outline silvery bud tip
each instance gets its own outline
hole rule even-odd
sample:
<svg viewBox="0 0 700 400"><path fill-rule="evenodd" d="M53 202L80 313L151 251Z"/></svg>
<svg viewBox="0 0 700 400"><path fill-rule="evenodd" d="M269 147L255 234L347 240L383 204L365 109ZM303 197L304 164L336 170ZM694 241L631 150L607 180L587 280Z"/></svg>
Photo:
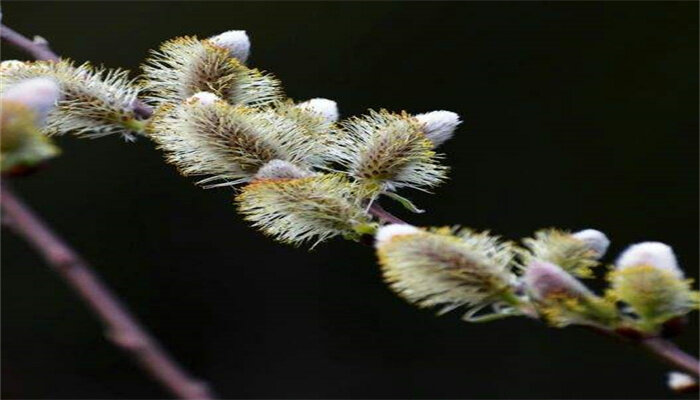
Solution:
<svg viewBox="0 0 700 400"><path fill-rule="evenodd" d="M659 242L643 242L631 246L626 249L617 260L616 265L619 270L640 265L648 265L668 272L680 279L684 276L683 272L678 265L676 257L670 246Z"/></svg>
<svg viewBox="0 0 700 400"><path fill-rule="evenodd" d="M527 289L536 300L544 300L549 297L555 295L562 295L566 297L580 298L588 296L590 292L587 288L574 277L558 266L547 262L535 261L529 265L524 276L523 280Z"/></svg>
<svg viewBox="0 0 700 400"><path fill-rule="evenodd" d="M231 30L212 37L207 40L217 46L227 49L231 57L235 58L244 63L248 59L250 52L250 40L245 30Z"/></svg>
<svg viewBox="0 0 700 400"><path fill-rule="evenodd" d="M423 126L423 130L425 134L435 146L433 147L438 147L452 137L458 125L462 122L457 113L441 110L415 115L415 117Z"/></svg>
<svg viewBox="0 0 700 400"><path fill-rule="evenodd" d="M53 79L41 77L22 80L18 83L9 87L2 95L2 100L19 103L33 110L36 114L37 123L42 124L48 114L55 105L61 98L61 93L59 85Z"/></svg>
<svg viewBox="0 0 700 400"><path fill-rule="evenodd" d="M414 226L406 224L391 224L379 228L376 234L376 248L386 243L394 237L401 235L407 235L416 234L422 232L420 229Z"/></svg>
<svg viewBox="0 0 700 400"><path fill-rule="evenodd" d="M199 92L189 97L186 101L189 103L197 102L198 104L206 106L213 104L218 101L222 99L213 93L209 92Z"/></svg>
<svg viewBox="0 0 700 400"><path fill-rule="evenodd" d="M315 98L298 104L297 107L304 110L314 113L324 118L328 122L336 122L339 117L338 107L336 102L328 99L322 98Z"/></svg>
<svg viewBox="0 0 700 400"><path fill-rule="evenodd" d="M698 383L692 377L684 373L679 372L675 371L668 372L667 380L667 384L670 389L676 392L682 393L698 388Z"/></svg>
<svg viewBox="0 0 700 400"><path fill-rule="evenodd" d="M597 258L601 258L606 252L609 246L610 241L604 233L597 230L591 229L587 229L571 234L575 238L584 241L588 247L592 250L597 254Z"/></svg>

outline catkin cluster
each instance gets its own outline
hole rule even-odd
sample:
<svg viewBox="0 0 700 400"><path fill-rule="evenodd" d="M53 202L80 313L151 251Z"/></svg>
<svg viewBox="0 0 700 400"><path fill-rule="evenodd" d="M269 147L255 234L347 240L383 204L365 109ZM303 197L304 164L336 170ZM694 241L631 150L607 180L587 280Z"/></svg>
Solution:
<svg viewBox="0 0 700 400"><path fill-rule="evenodd" d="M386 214L377 211L376 203L381 196L393 199L413 211L420 211L397 191L405 189L431 190L446 178L447 169L435 149L450 138L461 121L455 112L436 111L415 115L384 110L369 111L367 115L340 120L336 103L321 97L298 103L285 96L276 77L246 66L251 45L244 31L231 31L209 38L183 37L167 41L146 60L138 83L128 78L127 71L95 69L88 64L76 65L69 60L33 62L5 61L0 67L3 113L2 172L58 154L45 135L70 133L87 138L119 133L128 140L141 133L151 138L183 175L195 177L202 187L236 186L238 210L257 228L282 242L315 244L336 236L356 240L373 235L384 279L397 294L419 307L437 307L440 313L464 308L464 320L479 322L517 315L542 319L554 326L586 325L605 330L633 330L642 335L659 335L667 322L699 308L700 296L680 269L672 249L663 243L647 242L631 246L610 266L607 275L608 289L600 296L586 286L581 279L593 279L610 242L603 233L590 229L573 233L555 229L542 230L516 244L485 233L462 228L420 228L405 224L386 224ZM156 109L152 117L144 120L136 110L137 101L144 101Z"/></svg>
<svg viewBox="0 0 700 400"><path fill-rule="evenodd" d="M168 41L147 60L141 82L145 97L158 108L145 131L166 154L166 159L177 167L183 175L199 177L198 184L208 187L242 185L236 200L239 211L259 229L281 241L296 244L307 242L314 244L335 236L355 239L376 229L377 221L370 211L374 201L383 195L405 200L395 192L401 188L430 189L445 179L447 168L441 165L435 147L449 138L460 122L457 114L441 111L413 116L405 112L370 111L368 115L339 121L336 102L318 98L298 103L284 96L279 83L273 76L245 66L249 48L246 36L239 32L228 32L208 39L185 37Z"/></svg>
<svg viewBox="0 0 700 400"><path fill-rule="evenodd" d="M486 321L516 315L542 319L554 326L561 327L574 324L591 326L605 330L633 330L643 335L658 335L667 321L682 316L700 307L700 293L691 289L692 281L685 278L670 247L659 242L646 242L629 247L608 270L607 279L610 285L603 296L597 295L577 278L594 278L593 268L599 266L610 242L603 233L590 229L574 233L552 229L536 232L534 237L523 239L522 246L501 240L486 233L476 233L467 229L422 229L408 225L394 224L381 227L377 233L376 247L385 280L395 292L410 302L422 307L439 307L440 313L464 306L468 309L463 319L473 322Z"/></svg>

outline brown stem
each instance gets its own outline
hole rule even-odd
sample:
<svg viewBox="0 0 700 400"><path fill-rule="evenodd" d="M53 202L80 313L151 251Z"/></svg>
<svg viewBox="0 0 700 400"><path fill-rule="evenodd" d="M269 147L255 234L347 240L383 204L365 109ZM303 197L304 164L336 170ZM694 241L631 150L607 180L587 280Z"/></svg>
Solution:
<svg viewBox="0 0 700 400"><path fill-rule="evenodd" d="M4 25L0 25L0 36L2 40L24 51L29 54L34 58L38 60L46 60L55 61L59 60L59 56L50 49L47 42L39 40L34 41L26 37Z"/></svg>
<svg viewBox="0 0 700 400"><path fill-rule="evenodd" d="M615 331L600 327L591 326L587 326L588 329L602 335L617 341L634 345L640 347L661 361L677 369L685 372L697 378L700 378L700 361L693 356L684 352L669 341L660 337L654 336L644 336L644 334L636 330L628 329Z"/></svg>
<svg viewBox="0 0 700 400"><path fill-rule="evenodd" d="M696 378L700 378L700 361L693 356L684 352L669 341L658 337L641 339L637 344L662 361L675 368L691 375Z"/></svg>
<svg viewBox="0 0 700 400"><path fill-rule="evenodd" d="M49 48L48 42L44 40L32 40L4 25L0 25L0 38L11 45L25 52L38 60L58 61L61 58ZM133 110L136 116L141 119L147 119L151 117L153 113L153 108L136 99L133 105Z"/></svg>
<svg viewBox="0 0 700 400"><path fill-rule="evenodd" d="M0 206L3 212L3 223L33 246L55 272L59 274L81 297L106 326L108 338L135 358L150 375L161 383L174 395L183 399L209 399L214 398L204 383L191 377L174 361L136 320L116 297L105 285L86 262L66 243L52 232L40 218L3 183L0 190Z"/></svg>
<svg viewBox="0 0 700 400"><path fill-rule="evenodd" d="M369 213L384 222L398 224L408 224L408 223L393 215L381 207L377 201L374 201L368 210Z"/></svg>

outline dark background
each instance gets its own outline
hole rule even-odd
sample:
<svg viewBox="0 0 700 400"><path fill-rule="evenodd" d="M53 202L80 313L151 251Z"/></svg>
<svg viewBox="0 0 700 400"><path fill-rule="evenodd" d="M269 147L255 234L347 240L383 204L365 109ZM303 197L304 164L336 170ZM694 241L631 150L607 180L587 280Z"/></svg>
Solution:
<svg viewBox="0 0 700 400"><path fill-rule="evenodd" d="M135 70L150 48L177 35L196 34L204 37L231 29L247 29L253 42L252 65L276 73L292 98L326 97L337 100L344 117L380 107L418 112L442 109L457 111L466 121L445 149L452 179L432 195L408 193L428 213L416 216L394 210L418 225L462 224L517 239L541 227L598 228L613 240L609 261L629 243L654 239L672 244L689 277L698 277L698 6L697 2L503 3L318 3L3 2L3 22L25 34L44 36L63 56ZM231 189L200 190L176 172L146 138L130 145L115 137L94 140L58 139L65 153L39 174L13 182L18 191L82 253L177 358L226 398L666 398L665 367L640 352L576 328L550 329L534 321L517 318L484 324L465 324L456 313L441 318L406 304L383 285L372 250L351 242L331 241L311 252L275 243L247 226L234 211ZM156 398L168 395L103 338L102 328L75 296L25 244L4 230L2 248L2 358L4 398ZM689 351L698 354L698 314L677 342ZM23 57L20 53L3 46L3 59Z"/></svg>

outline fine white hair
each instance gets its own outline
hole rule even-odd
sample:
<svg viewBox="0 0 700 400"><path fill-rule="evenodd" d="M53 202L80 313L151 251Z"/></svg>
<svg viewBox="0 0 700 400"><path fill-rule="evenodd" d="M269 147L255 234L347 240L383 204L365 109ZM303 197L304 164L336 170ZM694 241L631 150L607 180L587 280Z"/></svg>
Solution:
<svg viewBox="0 0 700 400"><path fill-rule="evenodd" d="M673 371L668 373L667 379L667 383L669 388L675 391L681 392L689 389L696 385L697 383L692 377L684 373Z"/></svg>
<svg viewBox="0 0 700 400"><path fill-rule="evenodd" d="M391 224L379 228L377 232L375 237L376 241L376 246L380 246L384 244L394 237L400 235L409 235L419 233L422 231L414 226L406 224Z"/></svg>
<svg viewBox="0 0 700 400"><path fill-rule="evenodd" d="M244 63L249 58L251 43L250 45L250 40L245 30L230 30L209 38L208 40L217 46L227 49L230 55L235 58Z"/></svg>
<svg viewBox="0 0 700 400"><path fill-rule="evenodd" d="M188 102L196 101L202 105L209 105L213 104L217 101L221 100L216 94L209 92L198 92L187 99Z"/></svg>
<svg viewBox="0 0 700 400"><path fill-rule="evenodd" d="M423 126L423 130L425 134L431 141L436 148L448 140L452 137L457 127L461 122L459 115L453 112L442 110L415 115L415 117Z"/></svg>
<svg viewBox="0 0 700 400"><path fill-rule="evenodd" d="M21 81L7 88L2 94L2 100L14 102L22 104L31 109L36 113L37 122L42 122L61 97L61 90L59 85L53 79L45 77L37 77Z"/></svg>
<svg viewBox="0 0 700 400"><path fill-rule="evenodd" d="M671 247L663 243L657 242L643 242L630 246L621 254L616 263L617 269L622 269L638 265L649 265L659 269L667 271L680 279L684 276L683 272L678 265L676 257Z"/></svg>
<svg viewBox="0 0 700 400"><path fill-rule="evenodd" d="M337 105L335 101L323 98L314 98L298 104L297 103L297 107L316 114L321 116L328 122L336 122L339 117L339 113Z"/></svg>
<svg viewBox="0 0 700 400"><path fill-rule="evenodd" d="M586 229L578 232L573 233L572 236L576 238L585 242L589 248L596 252L597 258L601 258L606 252L610 244L610 241L604 233L600 231L593 229Z"/></svg>

